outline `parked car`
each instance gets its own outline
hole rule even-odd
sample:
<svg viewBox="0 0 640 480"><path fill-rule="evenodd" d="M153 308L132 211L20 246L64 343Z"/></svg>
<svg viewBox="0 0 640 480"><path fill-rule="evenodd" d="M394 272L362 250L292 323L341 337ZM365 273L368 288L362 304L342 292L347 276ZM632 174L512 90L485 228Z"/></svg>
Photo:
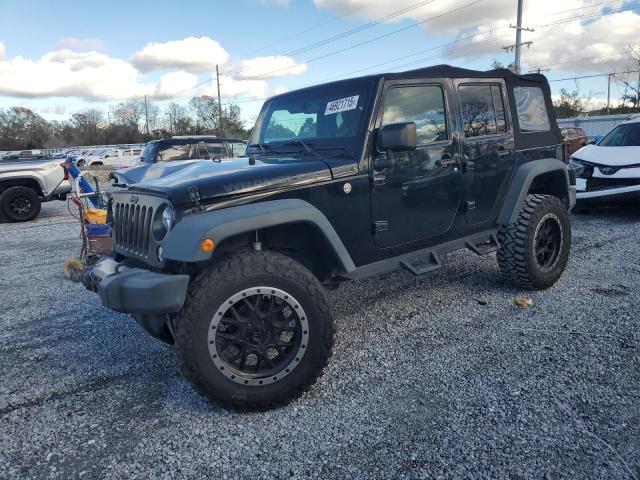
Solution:
<svg viewBox="0 0 640 480"><path fill-rule="evenodd" d="M40 211L42 202L60 199L64 199L71 188L66 170L60 165L61 159L21 159L3 158L0 162L0 213L7 219L14 222L23 222L35 219Z"/></svg>
<svg viewBox="0 0 640 480"><path fill-rule="evenodd" d="M105 152L106 148L95 148L91 149L86 149L80 152L75 159L77 165L82 166L89 165L89 161Z"/></svg>
<svg viewBox="0 0 640 480"><path fill-rule="evenodd" d="M574 127L568 127L566 128L562 128L561 131L564 140L565 150L565 155L568 160L571 155L584 146L590 141L582 128Z"/></svg>
<svg viewBox="0 0 640 480"><path fill-rule="evenodd" d="M209 160L218 160L237 157L244 155L247 147L247 142L242 140L229 138L220 138L213 136L177 136L171 138L156 140L147 143L140 156L140 160L134 168L129 168L115 172L111 175L117 185L129 185L141 181L149 176L156 177L159 171L163 171L168 168L174 168L175 163L190 162L204 159Z"/></svg>
<svg viewBox="0 0 640 480"><path fill-rule="evenodd" d="M131 167L138 164L142 150L141 148L128 148L126 149L106 149L99 153L92 156L87 157L85 161L87 165L110 165L116 168Z"/></svg>
<svg viewBox="0 0 640 480"><path fill-rule="evenodd" d="M640 199L640 115L615 126L599 143L587 145L573 154L569 166L575 171L578 207L583 207L612 204L621 204L638 203Z"/></svg>
<svg viewBox="0 0 640 480"><path fill-rule="evenodd" d="M574 204L576 191L564 160L563 140L555 119L549 86L542 74L516 75L505 69L481 72L440 65L409 72L372 75L293 91L266 100L249 141L247 157L221 161L164 162L167 168L157 170L129 188L114 191L110 214L113 219L114 251L85 274L85 286L98 292L103 305L120 312L129 312L151 335L176 344L182 373L209 400L241 408L270 408L287 402L312 385L329 360L334 339L334 323L324 287L401 268L417 276L439 268L447 253L466 248L481 255L497 251L498 267L508 283L531 289L548 289L560 278L569 257L571 234L568 211ZM145 158L161 160L187 158L192 147L199 151L201 144L187 141L153 152L162 143L147 145Z"/></svg>

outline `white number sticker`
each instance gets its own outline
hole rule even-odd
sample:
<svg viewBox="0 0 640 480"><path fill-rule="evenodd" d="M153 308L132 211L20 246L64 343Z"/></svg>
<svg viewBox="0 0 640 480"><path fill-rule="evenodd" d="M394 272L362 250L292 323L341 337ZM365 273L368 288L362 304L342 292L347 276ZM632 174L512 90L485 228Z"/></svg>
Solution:
<svg viewBox="0 0 640 480"><path fill-rule="evenodd" d="M355 95L357 96L353 96L332 101L327 104L326 108L325 115L335 114L341 112L356 109L358 103L359 95Z"/></svg>

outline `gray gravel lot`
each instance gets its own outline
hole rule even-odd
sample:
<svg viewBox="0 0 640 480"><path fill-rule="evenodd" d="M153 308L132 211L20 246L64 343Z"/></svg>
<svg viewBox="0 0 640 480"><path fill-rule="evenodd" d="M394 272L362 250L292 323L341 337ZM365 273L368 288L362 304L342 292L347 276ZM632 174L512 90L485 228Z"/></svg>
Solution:
<svg viewBox="0 0 640 480"><path fill-rule="evenodd" d="M640 224L640 211L603 212L573 218L574 240L569 267L557 286L545 292L522 292L500 282L494 258L462 253L450 255L445 267L423 278L400 272L346 285L329 294L339 329L334 356L327 371L312 390L285 408L263 413L236 413L209 405L181 378L173 349L147 336L130 318L102 308L97 297L62 277L62 263L79 252L78 226L59 201L43 205L43 216L29 224L0 224L0 380L0 478L367 478L600 478L605 479L640 478ZM530 309L514 306L514 296L524 293L536 302Z"/></svg>

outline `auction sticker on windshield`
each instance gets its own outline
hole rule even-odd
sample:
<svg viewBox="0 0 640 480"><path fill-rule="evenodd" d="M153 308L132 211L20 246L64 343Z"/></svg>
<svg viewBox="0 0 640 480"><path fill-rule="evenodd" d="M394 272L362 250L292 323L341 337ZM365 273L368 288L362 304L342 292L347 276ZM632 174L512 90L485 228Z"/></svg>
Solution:
<svg viewBox="0 0 640 480"><path fill-rule="evenodd" d="M350 110L356 109L358 103L359 95L355 95L357 96L353 96L332 101L328 102L326 108L325 115L328 115Z"/></svg>

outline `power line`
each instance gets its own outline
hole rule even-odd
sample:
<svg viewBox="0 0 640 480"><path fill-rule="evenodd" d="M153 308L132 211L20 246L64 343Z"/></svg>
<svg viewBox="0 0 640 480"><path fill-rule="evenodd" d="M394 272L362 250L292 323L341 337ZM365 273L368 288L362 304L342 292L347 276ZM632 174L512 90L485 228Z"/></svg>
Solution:
<svg viewBox="0 0 640 480"><path fill-rule="evenodd" d="M451 10L442 14L373 38L311 59L304 63L309 63L323 59L381 39L434 20L443 16L471 6L484 0L478 0L459 8ZM563 19L546 25L539 26L538 28L548 28L559 24L590 17L597 16L605 16L629 10L634 10L640 7L633 7L629 8L623 8L607 12L601 12ZM347 74L340 75L336 78L372 68L396 62L396 61L417 55L422 52L432 50L457 43L470 37L464 37L448 44L443 45L411 54L372 66L362 68ZM581 10L616 2L612 1L608 1L586 6L551 13L548 15L556 15ZM264 96L260 97L242 97L233 103L243 103L249 101L255 101L269 97ZM279 71L285 70L292 67L283 68L244 79L256 79L263 78ZM192 91L205 84L210 82L210 79L198 84L174 99L185 97L188 92ZM413 65L442 56L442 55L435 57L430 57L413 62L395 67L396 68ZM475 36L486 33L486 31L475 35ZM502 28L494 30L495 31L502 30ZM497 37L495 40L503 37Z"/></svg>
<svg viewBox="0 0 640 480"><path fill-rule="evenodd" d="M291 51L279 54L277 56L291 56L311 50L359 32L408 12L426 4L433 2L437 0L423 0L409 7L404 8L355 28L346 31L310 45ZM246 79L257 79L267 77L271 74L290 69L291 65L273 71L267 72L257 76L244 78ZM206 80L197 84L185 93L192 91L206 84L210 80ZM226 74L232 76L246 71L246 67L238 70L229 72ZM308 63L311 61L303 61L303 63Z"/></svg>
<svg viewBox="0 0 640 480"><path fill-rule="evenodd" d="M636 73L640 73L640 70L629 70L631 71L615 72L608 73L580 76L557 79L548 80L548 82L552 82L571 81L583 79L592 78L605 77L609 75L616 75Z"/></svg>
<svg viewBox="0 0 640 480"><path fill-rule="evenodd" d="M375 3L375 0L369 2L352 9L348 11L343 14L336 16L324 22L322 22L311 27L301 31L295 34L288 36L268 45L259 48L246 53L245 55L250 55L267 49L281 44L292 39L297 38L305 34L341 19L349 16Z"/></svg>

